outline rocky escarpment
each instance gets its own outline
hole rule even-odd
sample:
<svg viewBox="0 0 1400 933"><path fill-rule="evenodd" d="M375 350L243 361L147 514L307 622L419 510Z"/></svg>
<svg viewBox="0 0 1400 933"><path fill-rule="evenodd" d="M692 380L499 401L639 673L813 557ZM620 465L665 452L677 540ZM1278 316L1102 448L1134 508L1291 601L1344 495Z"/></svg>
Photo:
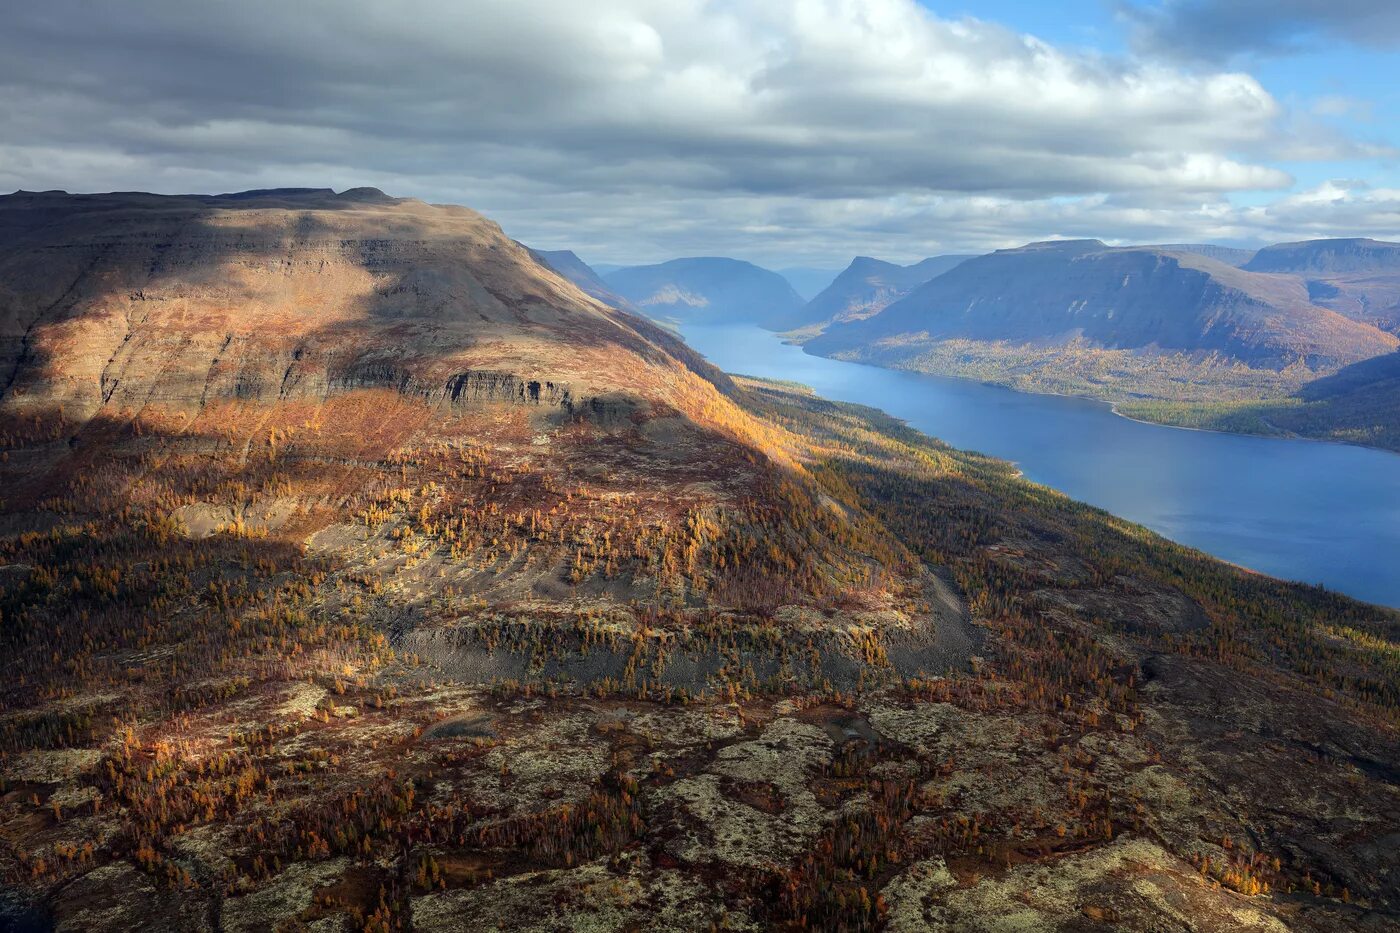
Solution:
<svg viewBox="0 0 1400 933"><path fill-rule="evenodd" d="M471 210L390 198L370 188L337 194L318 189L288 189L215 196L17 194L0 199L0 408L14 413L62 408L67 418L87 418L104 409L129 412L153 405L189 412L218 401L316 400L359 389L390 389L435 405L523 404L600 415L624 413L645 400L669 402L688 378L717 378L671 337L633 317L597 303Z"/></svg>
<svg viewBox="0 0 1400 933"><path fill-rule="evenodd" d="M154 385L138 371L128 382L126 367L108 366L101 376L102 401L119 409L132 409L153 401L181 407L231 400L262 403L282 401L324 401L337 394L367 389L385 389L438 406L463 407L498 403L545 405L573 412L577 402L568 386L545 378L532 378L513 373L490 370L472 370L450 374L445 379L416 371L403 361L377 354L346 362L298 348L288 353L264 353L244 335L237 339L241 346L234 349L235 336L228 334L218 356L212 360L202 386L194 372L182 379L173 374Z"/></svg>

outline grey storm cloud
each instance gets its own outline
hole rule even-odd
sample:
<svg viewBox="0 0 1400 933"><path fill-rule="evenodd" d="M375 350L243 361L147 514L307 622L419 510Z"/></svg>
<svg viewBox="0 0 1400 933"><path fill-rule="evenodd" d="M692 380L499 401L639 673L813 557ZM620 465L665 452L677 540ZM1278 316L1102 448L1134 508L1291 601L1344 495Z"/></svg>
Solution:
<svg viewBox="0 0 1400 933"><path fill-rule="evenodd" d="M1155 5L1123 2L1119 8L1134 26L1136 43L1145 51L1180 58L1222 63L1241 53L1284 54L1299 51L1324 39L1341 40L1380 49L1400 47L1400 4L1392 0L1163 0Z"/></svg>
<svg viewBox="0 0 1400 933"><path fill-rule="evenodd" d="M1304 143L1278 102L1249 74L1173 67L1154 61L1063 49L984 21L940 19L910 0L523 0L510 2L317 0L227 3L145 0L123 4L54 0L12 9L0 38L0 187L212 191L244 187L377 185L392 193L467 204L500 219L512 234L542 247L592 246L592 259L656 259L680 253L726 252L775 261L813 261L876 250L910 257L943 249L988 247L1054 233L1183 238L1194 231L1226 230L1225 200L1232 191L1286 191L1293 180L1269 160ZM1315 157L1351 150L1349 141L1309 126L1305 143Z"/></svg>

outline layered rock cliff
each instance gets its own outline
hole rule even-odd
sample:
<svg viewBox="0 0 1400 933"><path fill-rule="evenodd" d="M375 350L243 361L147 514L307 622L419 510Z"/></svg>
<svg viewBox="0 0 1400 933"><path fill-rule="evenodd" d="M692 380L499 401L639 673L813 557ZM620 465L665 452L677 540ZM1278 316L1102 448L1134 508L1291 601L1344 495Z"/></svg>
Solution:
<svg viewBox="0 0 1400 933"><path fill-rule="evenodd" d="M17 194L0 198L0 407L15 412L61 407L69 418L87 418L102 409L135 411L150 403L191 412L218 400L317 399L352 388L389 388L436 403L460 405L490 401L575 408L614 404L618 398L665 400L682 372L712 372L679 343L649 323L598 303L504 235L496 224L465 208L434 206L363 189L343 193L296 188L215 196Z"/></svg>

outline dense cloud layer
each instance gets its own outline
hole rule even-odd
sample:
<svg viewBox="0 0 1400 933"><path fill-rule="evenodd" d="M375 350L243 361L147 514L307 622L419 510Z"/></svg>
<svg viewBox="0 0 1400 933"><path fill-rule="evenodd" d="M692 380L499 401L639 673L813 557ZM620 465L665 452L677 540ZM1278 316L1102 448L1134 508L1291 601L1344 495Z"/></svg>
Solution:
<svg viewBox="0 0 1400 933"><path fill-rule="evenodd" d="M1223 199L1228 192L1284 190L1292 179L1268 162L1280 152L1352 153L1351 144L1310 128L1305 141L1269 93L1247 74L1191 70L1060 49L985 22L940 20L908 0L657 0L370 3L354 0L201 4L155 0L123 5L54 0L14 10L0 37L0 188L209 190L271 185L377 185L392 192L471 204L501 219L512 234L544 247L579 246L588 258L645 260L681 253L729 253L770 260L808 261L870 251L911 257L944 249L983 248L1045 235L1087 233L1112 238L1256 235L1257 214L1234 212Z"/></svg>

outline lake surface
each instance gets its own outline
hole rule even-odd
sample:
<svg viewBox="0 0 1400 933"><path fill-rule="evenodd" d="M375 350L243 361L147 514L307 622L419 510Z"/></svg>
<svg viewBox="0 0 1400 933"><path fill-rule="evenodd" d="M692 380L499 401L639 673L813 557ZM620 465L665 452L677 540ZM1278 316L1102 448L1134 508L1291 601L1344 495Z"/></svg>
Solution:
<svg viewBox="0 0 1400 933"><path fill-rule="evenodd" d="M877 407L958 448L978 451L1015 462L1030 479L1144 525L1169 538L1266 574L1325 586L1376 603L1400 607L1400 455L1340 444L1231 435L1144 424L1115 415L1103 402L1023 393L975 382L899 371L812 356L757 327L741 325L688 325L680 328L689 344L725 371L805 383L824 397Z"/></svg>

